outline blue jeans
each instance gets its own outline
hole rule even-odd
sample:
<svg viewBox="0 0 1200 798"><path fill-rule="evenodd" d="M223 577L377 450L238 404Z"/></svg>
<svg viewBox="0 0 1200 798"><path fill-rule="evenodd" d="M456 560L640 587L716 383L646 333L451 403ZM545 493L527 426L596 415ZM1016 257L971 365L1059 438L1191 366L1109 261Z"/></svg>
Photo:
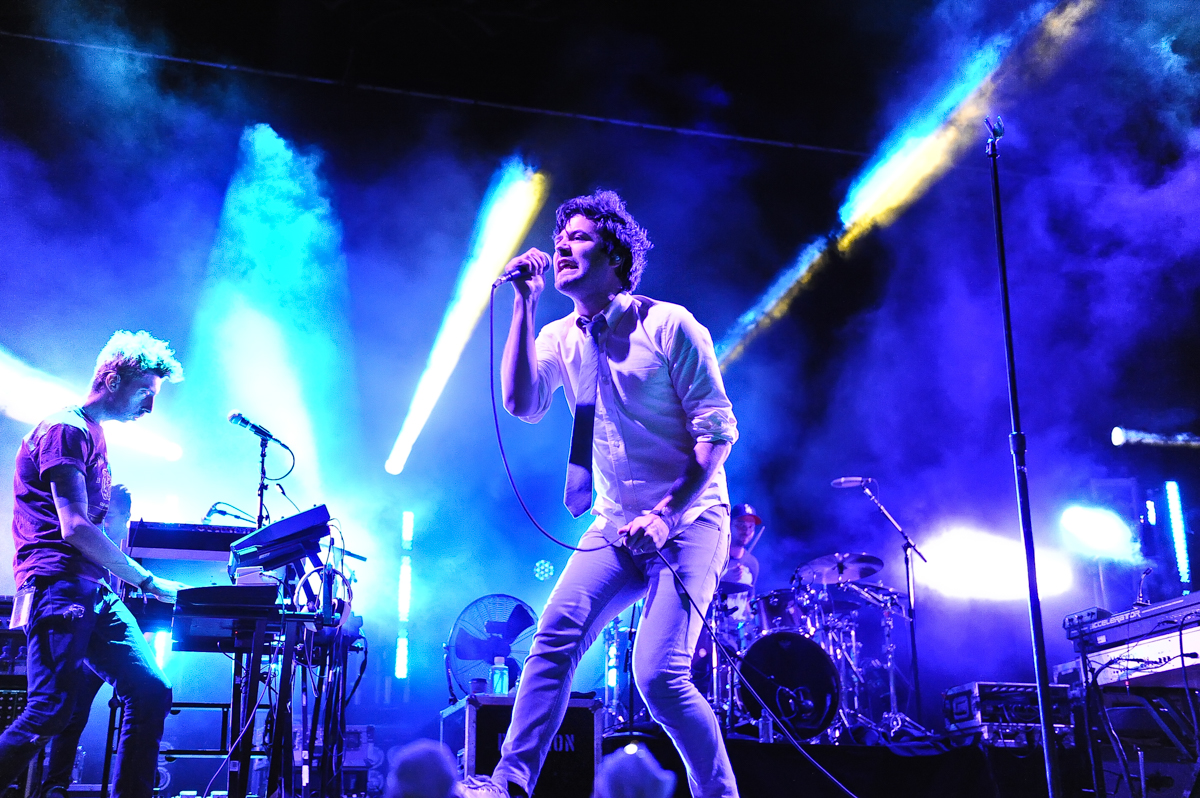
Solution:
<svg viewBox="0 0 1200 798"><path fill-rule="evenodd" d="M716 505L664 545L662 552L701 609L698 615L656 552L632 554L624 546L572 554L548 600L519 683L511 723L493 779L497 784L515 783L531 794L549 748L564 718L573 674L579 660L608 622L640 598L647 598L632 651L634 679L652 716L672 739L686 766L689 784L694 798L737 798L737 788L714 712L691 681L691 658L702 626L701 615L706 612L727 559L729 543L728 508ZM580 549L604 544L603 530L594 529L582 536Z"/></svg>
<svg viewBox="0 0 1200 798"><path fill-rule="evenodd" d="M52 794L65 795L70 784L81 737L87 725L94 699L105 682L86 665L81 670L75 706L67 726L51 740L39 794L43 798Z"/></svg>
<svg viewBox="0 0 1200 798"><path fill-rule="evenodd" d="M134 618L112 590L105 585L66 575L59 577L35 577L35 591L27 634L28 702L23 712L0 736L0 784L12 784L35 754L55 735L66 729L76 709L80 694L86 687L88 668L114 687L114 694L125 706L116 759L114 793L117 798L151 798L164 722L172 703L172 687L159 667Z"/></svg>

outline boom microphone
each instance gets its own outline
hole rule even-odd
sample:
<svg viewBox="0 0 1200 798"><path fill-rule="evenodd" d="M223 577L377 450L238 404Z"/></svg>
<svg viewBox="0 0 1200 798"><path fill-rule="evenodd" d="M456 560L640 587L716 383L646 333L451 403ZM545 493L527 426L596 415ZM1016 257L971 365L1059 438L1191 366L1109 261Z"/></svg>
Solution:
<svg viewBox="0 0 1200 798"><path fill-rule="evenodd" d="M861 477L853 477L843 477L832 480L831 486L835 488L850 488L859 487L873 481L873 478Z"/></svg>
<svg viewBox="0 0 1200 798"><path fill-rule="evenodd" d="M252 422L243 415L238 410L232 410L228 416L228 420L235 425L245 428L257 436L262 439L282 443L277 439L266 428Z"/></svg>

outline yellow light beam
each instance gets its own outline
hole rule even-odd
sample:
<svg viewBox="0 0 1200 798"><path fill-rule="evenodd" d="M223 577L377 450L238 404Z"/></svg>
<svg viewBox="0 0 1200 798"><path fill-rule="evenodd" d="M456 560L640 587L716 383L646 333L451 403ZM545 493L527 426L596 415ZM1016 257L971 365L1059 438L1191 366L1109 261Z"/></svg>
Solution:
<svg viewBox="0 0 1200 798"><path fill-rule="evenodd" d="M492 283L523 241L534 219L545 202L548 180L515 157L504 164L496 176L482 208L471 253L463 265L455 295L448 308L399 434L385 465L387 472L396 475L401 473L419 436L489 301Z"/></svg>
<svg viewBox="0 0 1200 798"><path fill-rule="evenodd" d="M1098 0L1068 0L1049 10L1030 32L1023 35L1029 46L1012 49L1013 34L1001 34L979 50L972 64L963 72L971 80L966 86L960 78L947 92L947 97L932 106L936 119L926 117L910 121L890 138L890 153L874 162L855 181L841 209L842 227L830 240L842 253L848 252L861 237L873 229L889 225L946 173L970 146L981 141L982 122L1000 86L1012 78L1043 77L1054 68L1065 47L1090 12L1098 5ZM753 308L743 314L716 346L722 366L732 363L752 339L785 314L800 290L827 258L810 243L792 266L782 273Z"/></svg>

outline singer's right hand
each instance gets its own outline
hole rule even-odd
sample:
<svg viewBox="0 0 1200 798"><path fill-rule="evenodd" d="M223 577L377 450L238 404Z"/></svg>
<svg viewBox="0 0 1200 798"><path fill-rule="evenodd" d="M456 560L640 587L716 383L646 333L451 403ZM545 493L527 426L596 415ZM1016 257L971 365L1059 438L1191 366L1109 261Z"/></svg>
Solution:
<svg viewBox="0 0 1200 798"><path fill-rule="evenodd" d="M550 255L534 247L509 261L504 268L505 272L520 268L524 275L511 280L515 290L523 299L537 298L544 289L544 279L542 275L551 265L551 259Z"/></svg>

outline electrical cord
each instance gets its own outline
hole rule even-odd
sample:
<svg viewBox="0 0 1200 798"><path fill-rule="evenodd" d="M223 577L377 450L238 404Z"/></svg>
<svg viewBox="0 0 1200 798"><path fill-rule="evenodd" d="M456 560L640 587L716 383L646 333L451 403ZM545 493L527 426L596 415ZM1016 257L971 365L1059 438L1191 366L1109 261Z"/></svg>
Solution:
<svg viewBox="0 0 1200 798"><path fill-rule="evenodd" d="M813 766L850 798L858 797L843 784L830 772L817 762L791 733L785 723L771 710L763 699L748 681L743 680L740 685L746 688L762 708L763 713L770 716L774 724L793 748L797 751ZM698 614L705 628L708 632L715 646L719 647L726 659L731 661L737 657L720 639L695 600L687 589L678 573L666 558L661 549L656 549L655 552L664 565L671 573L691 606Z"/></svg>
<svg viewBox="0 0 1200 798"><path fill-rule="evenodd" d="M492 286L489 301L489 383L493 418L498 446L507 477L520 506L534 527L544 536L559 546L574 552L591 552L600 551L615 545L615 542L595 547L586 548L573 546L556 538L539 523L530 510L518 488L508 460L502 439L495 390L495 351L494 308L495 294L497 286Z"/></svg>
<svg viewBox="0 0 1200 798"><path fill-rule="evenodd" d="M521 507L530 521L541 534L559 546L575 552L595 552L614 546L615 542L592 548L575 547L558 539L541 526L528 507L516 484L503 443L495 392L495 356L494 305L496 286L493 285L489 299L489 382L492 410L497 442L507 477ZM780 719L771 711L752 685L743 681L743 685L759 703L764 713L769 716L786 739L805 759L850 798L858 798L831 773L817 762L800 744ZM687 589L678 573L666 558L660 548L656 548L655 552L669 570L693 609L697 612L704 626L708 631L714 644L719 647L726 658L731 661L735 658L720 639L695 600Z"/></svg>
<svg viewBox="0 0 1200 798"><path fill-rule="evenodd" d="M274 442L287 451L291 458L291 464L289 468L282 476L276 477L265 477L266 481L277 482L287 478L294 470L297 463L296 454L285 444L275 439Z"/></svg>
<svg viewBox="0 0 1200 798"><path fill-rule="evenodd" d="M342 711L344 712L348 707L356 692L364 676L367 665L369 653L368 639L365 635L360 638L363 644L362 651L362 659L357 677L349 693L344 700Z"/></svg>
<svg viewBox="0 0 1200 798"><path fill-rule="evenodd" d="M223 515L238 519L251 524L255 523L255 519L245 511L227 502L221 501L216 501L210 508L206 515L203 523L207 523L210 518L214 515ZM222 506L227 507L236 512L232 513L218 509Z"/></svg>
<svg viewBox="0 0 1200 798"><path fill-rule="evenodd" d="M1116 732L1104 700L1104 694L1097 680L1099 673L1124 658L1120 657L1113 658L1104 663L1099 669L1093 670L1090 658L1087 653L1086 637L1080 639L1080 657L1084 672L1085 702L1088 691L1094 691L1103 729L1113 749L1124 778L1132 794L1134 789L1127 755ZM1090 747L1094 747L1091 738L1091 729L1086 729Z"/></svg>
<svg viewBox="0 0 1200 798"><path fill-rule="evenodd" d="M1185 696L1188 702L1192 724L1193 741L1196 751L1197 768L1200 768L1200 726L1197 722L1197 713L1194 696L1191 689L1187 672L1186 653L1184 649L1184 634L1186 622L1191 618L1196 617L1198 613L1193 612L1186 614L1178 620L1179 655L1184 684Z"/></svg>
<svg viewBox="0 0 1200 798"><path fill-rule="evenodd" d="M251 729L255 724L257 712L263 705L263 699L276 693L269 686L269 680L267 680L256 704L248 713L248 717L239 734L229 746L229 750L218 766L201 795L205 798L209 798L209 792L221 771L230 760L247 731ZM279 652L276 650L269 661L268 666L268 673L272 672ZM246 678L249 679L249 667L246 671Z"/></svg>

